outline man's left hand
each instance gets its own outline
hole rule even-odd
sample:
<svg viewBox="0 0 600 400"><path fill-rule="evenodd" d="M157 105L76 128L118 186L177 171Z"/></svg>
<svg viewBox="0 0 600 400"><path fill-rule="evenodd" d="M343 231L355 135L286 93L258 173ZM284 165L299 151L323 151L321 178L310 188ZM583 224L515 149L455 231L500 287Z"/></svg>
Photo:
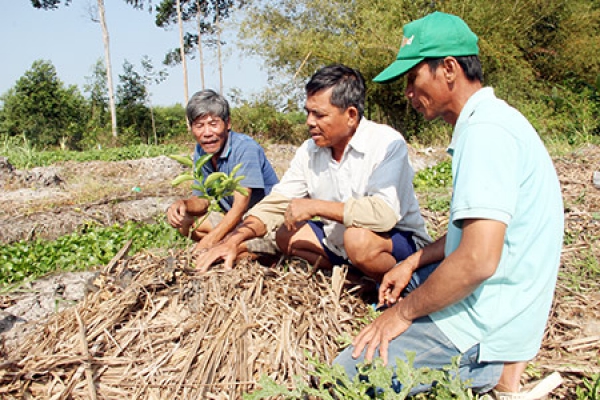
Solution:
<svg viewBox="0 0 600 400"><path fill-rule="evenodd" d="M202 273L206 272L214 263L220 260L224 260L224 269L229 270L233 269L233 266L238 253L238 247L235 243L231 243L224 241L208 249L198 249L195 264L197 270Z"/></svg>
<svg viewBox="0 0 600 400"><path fill-rule="evenodd" d="M295 231L297 228L297 223L300 222L309 220L315 216L312 210L313 200L309 199L292 199L289 204L284 215L286 228L290 231Z"/></svg>
<svg viewBox="0 0 600 400"><path fill-rule="evenodd" d="M412 322L401 317L398 311L399 306L403 300L400 300L398 304L386 310L369 325L363 329L353 341L354 349L352 353L353 358L357 359L366 347L365 361L372 361L376 350L379 345L379 352L384 364L387 365L388 361L388 350L389 342L406 331L411 326Z"/></svg>

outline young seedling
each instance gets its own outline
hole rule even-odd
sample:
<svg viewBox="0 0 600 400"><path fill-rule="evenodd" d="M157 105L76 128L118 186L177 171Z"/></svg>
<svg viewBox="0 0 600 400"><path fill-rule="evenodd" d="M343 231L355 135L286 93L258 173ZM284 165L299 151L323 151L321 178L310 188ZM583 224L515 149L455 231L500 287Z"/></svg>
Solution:
<svg viewBox="0 0 600 400"><path fill-rule="evenodd" d="M214 172L208 175L205 180L202 168L212 157L213 153L208 153L198 159L194 166L193 160L189 156L173 155L168 156L183 165L191 168L191 172L189 171L184 172L178 176L171 182L172 186L177 186L184 182L193 180L192 189L200 191L202 193L199 197L207 200L209 204L207 211L204 216L196 220L190 229L188 237L191 237L192 232L204 222L211 212L221 212L220 201L225 197L233 195L236 191L247 197L248 191L239 183L246 177L243 175L235 176L243 164L239 163L234 167L229 175L223 172Z"/></svg>

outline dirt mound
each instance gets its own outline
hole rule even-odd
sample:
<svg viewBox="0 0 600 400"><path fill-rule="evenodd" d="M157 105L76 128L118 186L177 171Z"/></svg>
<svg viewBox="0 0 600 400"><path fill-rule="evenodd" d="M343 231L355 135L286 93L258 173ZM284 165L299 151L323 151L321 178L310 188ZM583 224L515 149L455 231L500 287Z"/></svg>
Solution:
<svg viewBox="0 0 600 400"><path fill-rule="evenodd" d="M106 226L131 220L135 221L152 222L155 217L163 213L170 204L177 199L188 194L186 188L173 188L169 182L185 169L177 162L164 156L117 162L64 162L52 167L36 168L25 171L16 170L7 162L3 163L4 189L0 194L0 242L7 243L38 238L53 240L60 236L77 231L87 223L92 222Z"/></svg>
<svg viewBox="0 0 600 400"><path fill-rule="evenodd" d="M170 185L171 180L185 170L179 163L165 156L152 158L114 162L64 162L52 167L41 167L28 170L16 170L5 157L0 157L0 184L3 189L0 193L0 243L10 243L38 238L52 240L58 237L78 230L89 221L106 226L131 220L149 222L166 211L167 207L175 200L189 195L189 189L185 186L174 188ZM285 144L273 144L267 148L266 153L277 174L281 177L289 165L297 146ZM409 147L409 157L416 171L435 164L447 156L442 149L432 149L416 150Z"/></svg>
<svg viewBox="0 0 600 400"><path fill-rule="evenodd" d="M65 182L59 175L59 168L55 167L37 167L27 171L22 171L15 168L6 157L0 157L0 186L5 190L9 189L12 187L30 187L34 189L40 188L59 187Z"/></svg>

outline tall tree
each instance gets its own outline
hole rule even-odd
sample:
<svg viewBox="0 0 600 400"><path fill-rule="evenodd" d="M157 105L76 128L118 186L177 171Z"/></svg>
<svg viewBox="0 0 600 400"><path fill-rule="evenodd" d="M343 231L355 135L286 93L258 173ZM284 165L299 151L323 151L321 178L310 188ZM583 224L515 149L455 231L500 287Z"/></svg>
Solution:
<svg viewBox="0 0 600 400"><path fill-rule="evenodd" d="M186 59L184 46L183 42L184 38L184 34L182 14L181 7L181 0L176 0L176 7L178 26L179 30L180 46L180 54L182 65L183 70L184 88L184 104L187 104L189 97L188 92L189 88L188 83L188 75Z"/></svg>
<svg viewBox="0 0 600 400"><path fill-rule="evenodd" d="M165 28L172 24L178 23L180 38L179 47L170 51L166 54L164 63L168 65L175 65L181 63L184 70L184 80L187 75L187 70L186 55L191 54L194 48L198 50L202 88L204 88L205 83L204 68L204 61L202 41L202 35L209 30L204 21L204 14L207 4L205 0L163 0L160 4L156 6L156 17L155 22L157 26ZM193 33L183 32L183 23L191 20L196 18L196 24L197 32Z"/></svg>
<svg viewBox="0 0 600 400"><path fill-rule="evenodd" d="M178 22L176 5L179 1L181 8L181 20L188 21L195 19L197 32L193 33L186 32L180 43L180 48L169 52L165 58L165 63L170 65L182 62L185 54L191 54L196 47L199 55L202 88L205 87L203 45L212 46L217 48L218 70L221 93L223 89L223 74L222 47L224 43L222 39L222 21L229 18L233 15L233 10L241 8L246 5L246 0L163 0L156 8L157 13L156 20L157 26L164 27ZM203 40L206 36L209 40Z"/></svg>
<svg viewBox="0 0 600 400"><path fill-rule="evenodd" d="M220 88L220 93L223 94L223 73L222 50L222 46L224 43L222 40L222 25L224 21L232 17L233 11L235 9L240 9L246 5L246 0L215 0L209 2L208 12L207 16L209 17L214 28L213 31L216 38L215 42L217 49L218 64Z"/></svg>
<svg viewBox="0 0 600 400"><path fill-rule="evenodd" d="M156 125L153 106L151 98L152 94L149 87L153 84L158 84L166 79L167 75L166 71L164 69L156 70L151 60L148 56L143 56L141 63L144 74L141 77L144 84L146 88L146 102L150 110L151 115L152 129L155 144L158 144Z"/></svg>
<svg viewBox="0 0 600 400"><path fill-rule="evenodd" d="M95 65L93 66L91 75L86 77L86 82L84 86L84 91L88 93L88 104L92 123L93 123L99 126L106 126L108 121L106 118L109 114L108 93L106 70L105 64L102 59L98 59Z"/></svg>
<svg viewBox="0 0 600 400"><path fill-rule="evenodd" d="M197 48L199 56L200 71L201 81L201 89L203 90L207 87L205 86L204 63L204 58L202 42L203 23L201 9L202 11L202 3L200 0L196 0L196 6L198 11L196 16L197 30L198 34L197 43Z"/></svg>
<svg viewBox="0 0 600 400"><path fill-rule="evenodd" d="M130 136L126 140L137 141L140 137L144 143L149 143L151 124L150 110L146 107L146 103L148 96L148 90L146 86L144 77L139 73L129 61L125 60L122 67L123 73L119 75L119 84L117 87L117 107L122 127Z"/></svg>
<svg viewBox="0 0 600 400"><path fill-rule="evenodd" d="M402 38L402 25L434 11L443 11L461 16L480 37L481 56L486 76L486 83L499 88L502 96L512 102L526 101L540 91L540 85L562 81L571 76L593 83L600 68L600 58L593 54L600 46L600 2L585 0L539 0L525 1L503 0L332 0L325 2L318 0L257 0L247 11L241 29L242 46L250 53L261 56L272 74L283 73L288 80L297 73L299 85L321 65L340 62L359 69L369 81L395 58ZM423 121L412 109L402 95L405 82L401 80L391 85L368 84L367 115L389 123L405 132L418 134ZM573 67L572 60L579 60L579 64Z"/></svg>
<svg viewBox="0 0 600 400"><path fill-rule="evenodd" d="M109 104L111 115L111 130L114 138L118 137L117 126L117 118L112 71L112 64L110 54L110 42L108 29L107 27L105 15L104 0L97 0L99 20L103 34L103 40L105 55L107 81Z"/></svg>
<svg viewBox="0 0 600 400"><path fill-rule="evenodd" d="M222 44L221 37L222 31L221 26L221 13L219 7L216 7L215 12L215 17L214 22L216 39L217 53L218 62L219 80L219 91L222 96L223 93L223 74L222 51Z"/></svg>
<svg viewBox="0 0 600 400"><path fill-rule="evenodd" d="M118 137L117 126L117 117L115 103L114 88L112 78L112 69L110 55L110 46L109 35L105 17L104 0L97 0L98 14L98 22L100 23L103 34L103 41L105 52L105 59L110 109L111 113L111 128L113 137ZM31 0L32 5L36 8L47 10L56 10L61 3L61 0ZM64 5L67 6L71 3L71 0L64 0Z"/></svg>

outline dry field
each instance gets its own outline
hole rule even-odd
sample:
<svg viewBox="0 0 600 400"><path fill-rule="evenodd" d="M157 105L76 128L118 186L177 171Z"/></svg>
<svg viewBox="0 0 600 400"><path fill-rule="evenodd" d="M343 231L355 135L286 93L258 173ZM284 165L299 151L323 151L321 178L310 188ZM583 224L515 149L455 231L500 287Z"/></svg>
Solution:
<svg viewBox="0 0 600 400"><path fill-rule="evenodd" d="M262 373L287 383L293 375L307 376L306 353L317 355L324 361L331 361L339 349L338 338L351 336L359 327L362 319L368 315L373 296L370 282L345 280L345 270L319 271L299 260L276 259L242 262L234 272L225 272L217 268L199 277L190 267L189 255L185 251L151 252L127 255L127 247L107 265L82 274L61 274L27 284L19 290L0 296L0 398L147 399L180 398L232 399L253 388ZM160 158L114 163L65 163L49 169L18 171L0 168L0 241L6 243L36 237L52 238L71 232L90 218L106 224L128 220L150 220L184 192L167 185L181 168L168 158ZM559 371L566 381L551 397L565 399L575 398L575 388L585 374L600 372L600 295L598 288L600 249L600 190L592 186L592 173L600 169L600 147L589 146L555 160L565 198L566 238L555 301L541 353L532 362L523 383ZM268 148L268 155L281 175L295 148L281 145ZM419 169L444 157L440 150L411 152L412 163ZM423 208L431 232L442 232L448 215ZM139 185L141 193L130 191Z"/></svg>

